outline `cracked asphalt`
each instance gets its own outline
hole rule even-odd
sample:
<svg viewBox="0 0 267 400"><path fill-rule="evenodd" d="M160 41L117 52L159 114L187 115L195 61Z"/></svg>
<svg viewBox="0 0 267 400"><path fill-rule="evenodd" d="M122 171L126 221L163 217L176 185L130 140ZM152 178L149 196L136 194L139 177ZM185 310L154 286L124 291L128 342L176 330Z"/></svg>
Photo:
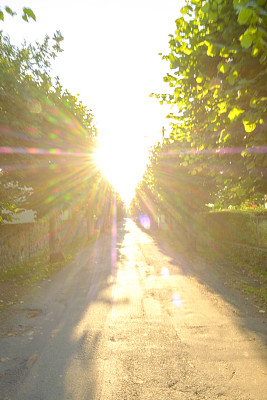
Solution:
<svg viewBox="0 0 267 400"><path fill-rule="evenodd" d="M135 399L186 400L218 399L223 400L267 400L267 331L266 316L239 294L225 287L214 272L203 261L196 259L190 261L180 254L176 254L168 250L165 244L137 226L132 220L127 219L115 229L81 251L74 262L53 276L50 280L35 286L20 305L9 309L5 319L1 318L0 337L0 400L129 400Z"/></svg>

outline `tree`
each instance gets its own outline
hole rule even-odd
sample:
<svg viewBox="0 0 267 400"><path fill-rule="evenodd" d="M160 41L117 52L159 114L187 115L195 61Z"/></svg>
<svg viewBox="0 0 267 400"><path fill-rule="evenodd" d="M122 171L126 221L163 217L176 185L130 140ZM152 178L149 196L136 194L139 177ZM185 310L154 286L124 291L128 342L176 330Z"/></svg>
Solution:
<svg viewBox="0 0 267 400"><path fill-rule="evenodd" d="M24 44L21 49L10 44L9 39L1 33L0 38L0 62L1 66L0 85L0 114L1 134L0 138L1 156L1 173L9 187L26 187L31 190L31 195L27 197L28 206L37 211L39 217L49 216L50 224L51 248L51 259L56 251L55 244L55 214L59 211L71 206L82 209L87 201L88 193L98 179L98 172L94 162L93 155L97 131L93 123L93 114L77 98L61 87L58 77L54 81L50 74L51 60L56 57L57 52L61 51L60 44L63 39L61 33L57 32L53 39L53 45L50 44L50 38L46 36L43 43L37 43L33 46ZM13 203L10 198L1 203L2 209L10 206L17 207L20 202L18 198L13 198Z"/></svg>
<svg viewBox="0 0 267 400"><path fill-rule="evenodd" d="M176 30L169 41L170 53L162 57L169 61L172 73L168 73L164 79L172 89L170 94L156 95L156 97L172 105L175 112L168 114L172 121L172 132L169 140L176 142L179 147L179 161L182 166L190 169L191 174L197 175L205 173L211 181L215 178L218 186L217 204L239 204L248 199L260 201L267 192L266 177L267 166L266 151L267 63L267 2L262 0L251 2L247 0L191 0L181 11L184 16L176 20Z"/></svg>
<svg viewBox="0 0 267 400"><path fill-rule="evenodd" d="M151 221L156 221L160 215L164 215L169 229L175 228L176 232L180 230L180 241L183 241L185 245L193 249L196 238L196 226L195 221L198 214L207 209L207 205L212 202L217 195L217 185L215 179L210 179L201 169L199 173L194 173L189 164L183 165L188 156L183 154L179 145L177 142L164 139L163 143L155 146L150 155L150 162L138 188L132 205L133 213L138 215L143 214L147 214Z"/></svg>

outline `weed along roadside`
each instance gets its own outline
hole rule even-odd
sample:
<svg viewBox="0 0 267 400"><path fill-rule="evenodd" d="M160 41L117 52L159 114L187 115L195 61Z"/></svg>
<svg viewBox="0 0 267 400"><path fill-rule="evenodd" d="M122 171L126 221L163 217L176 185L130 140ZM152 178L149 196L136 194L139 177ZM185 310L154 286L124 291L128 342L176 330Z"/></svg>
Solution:
<svg viewBox="0 0 267 400"><path fill-rule="evenodd" d="M185 254L187 259L193 263L202 262L213 272L218 276L224 285L239 291L243 293L246 299L253 302L261 313L267 313L267 219L266 214L260 217L255 214L241 212L225 211L224 212L210 213L204 214L200 216L195 227L196 235L196 247L193 249L188 246L187 239L183 234L183 226L176 226L171 229L160 230L155 234L160 237L163 242L168 244L174 252ZM260 218L260 225L258 221Z"/></svg>
<svg viewBox="0 0 267 400"><path fill-rule="evenodd" d="M13 305L21 302L24 295L35 285L40 281L49 279L52 275L74 260L78 252L90 242L84 241L79 240L69 245L62 250L64 257L65 258L57 262L49 262L48 256L39 257L23 263L0 269L0 312Z"/></svg>
<svg viewBox="0 0 267 400"><path fill-rule="evenodd" d="M199 253L209 264L213 266L226 286L232 287L242 292L248 298L252 299L256 304L259 309L263 309L267 313L267 275L266 260L267 252L260 249L254 249L248 246L238 246L231 243L223 246L212 248L199 248Z"/></svg>
<svg viewBox="0 0 267 400"><path fill-rule="evenodd" d="M199 254L217 266L226 284L239 290L248 298L252 299L256 302L258 309L267 308L267 221L266 212L252 212L222 211L224 212L211 213L208 215L206 224L202 222L205 234L205 239L201 238L198 243L198 250Z"/></svg>

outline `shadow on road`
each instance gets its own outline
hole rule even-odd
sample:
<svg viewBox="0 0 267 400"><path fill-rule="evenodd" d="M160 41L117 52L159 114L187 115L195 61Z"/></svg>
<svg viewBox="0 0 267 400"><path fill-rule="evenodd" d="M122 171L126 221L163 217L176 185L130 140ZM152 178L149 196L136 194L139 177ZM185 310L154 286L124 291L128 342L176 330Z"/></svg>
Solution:
<svg viewBox="0 0 267 400"><path fill-rule="evenodd" d="M98 384L99 378L101 381L101 362L98 357L101 346L103 347L106 321L112 306L115 302L112 295L112 289L116 282L117 268L116 264L124 238L126 232L124 224L122 222L116 231L116 238L113 231L108 232L99 238L97 242L83 250L78 256L75 263L80 265L80 275L74 288L72 282L71 289L71 295L75 306L69 305L67 312L72 314L71 319L67 316L62 315L62 321L65 321L61 330L67 340L65 347L67 356L64 366L61 366L62 374L65 378L62 391L56 399L81 398L95 399L101 385ZM80 291L79 300L75 301L74 298L77 294L75 290ZM125 298L120 302L127 303L129 299Z"/></svg>
<svg viewBox="0 0 267 400"><path fill-rule="evenodd" d="M21 306L16 309L12 323L6 336L1 338L1 355L6 356L8 363L0 365L0 393L7 399L12 396L13 400L50 399L64 400L69 399L94 399L101 385L97 385L101 368L101 361L98 356L98 352L103 343L105 332L105 325L111 308L114 303L112 293L113 286L116 282L117 268L116 264L126 231L123 221L116 230L111 230L103 235L95 242L80 251L75 260L53 276L50 282L43 282L38 289L34 288ZM36 315L30 312L33 308L41 311ZM126 304L128 299L119 300Z"/></svg>
<svg viewBox="0 0 267 400"><path fill-rule="evenodd" d="M233 308L236 315L239 319L239 324L242 329L246 329L257 334L265 343L267 340L267 317L266 313L259 313L259 306L254 302L252 298L248 298L236 289L232 287L230 277L226 274L222 272L219 266L205 260L194 250L190 249L181 242L177 244L172 237L171 241L168 233L155 230L145 230L142 226L138 225L141 231L149 235L156 244L162 253L170 258L170 263L176 267L183 275L195 277L199 283L208 287L210 292L218 295Z"/></svg>

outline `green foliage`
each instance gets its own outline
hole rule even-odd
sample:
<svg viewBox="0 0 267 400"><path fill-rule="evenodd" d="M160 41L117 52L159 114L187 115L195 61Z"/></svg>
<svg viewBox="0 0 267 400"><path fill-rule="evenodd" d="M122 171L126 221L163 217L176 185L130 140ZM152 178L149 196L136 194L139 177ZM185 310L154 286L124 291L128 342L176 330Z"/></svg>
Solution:
<svg viewBox="0 0 267 400"><path fill-rule="evenodd" d="M183 162L176 161L191 170L191 174L195 175L198 167L204 170L212 186L215 177L218 191L214 202L236 205L248 199L261 199L267 191L266 178L267 160L266 155L266 117L267 99L266 95L267 69L267 11L265 2L256 2L233 0L221 1L202 0L189 3L180 11L188 17L176 19L176 30L169 41L170 53L161 58L169 61L172 73L165 76L164 81L168 83L171 90L170 94L156 95L160 100L172 105L174 111L168 116L172 121L172 132L170 137L186 155Z"/></svg>
<svg viewBox="0 0 267 400"><path fill-rule="evenodd" d="M63 38L59 30L51 41L47 35L42 43L31 45L24 44L21 48L11 45L9 39L0 33L0 64L1 68L0 85L0 122L2 129L0 144L2 149L1 162L1 169L6 180L14 187L19 183L22 188L32 188L31 197L27 196L30 207L38 211L40 216L50 213L51 209L61 209L69 205L74 192L87 186L92 180L97 181L96 170L93 166L92 152L95 147L96 128L93 124L93 114L74 96L67 91L63 89L58 78L54 79L50 76L51 62L61 50L60 45ZM77 192L75 198L78 203L82 203L88 197L84 190L82 195ZM5 202L5 208L10 202L16 200L13 196ZM19 202L15 201L17 207Z"/></svg>
<svg viewBox="0 0 267 400"><path fill-rule="evenodd" d="M28 288L34 284L50 278L55 273L63 268L68 264L74 260L78 253L89 242L76 239L66 245L61 249L65 257L65 260L51 263L48 262L48 254L44 252L43 254L28 261L17 265L10 265L6 268L0 268L0 284L2 291L0 297L0 311L16 303L21 300L21 293L25 294ZM7 285L7 291L5 288Z"/></svg>
<svg viewBox="0 0 267 400"><path fill-rule="evenodd" d="M32 20L36 21L36 17L34 13L30 8L24 7L23 9L22 18L24 21L29 22L29 19L34 19ZM4 10L3 12L0 6L0 20L4 21L5 15L4 13L6 13L12 16L12 17L18 14L9 7L10 6L6 6L5 5Z"/></svg>
<svg viewBox="0 0 267 400"><path fill-rule="evenodd" d="M23 9L23 13L22 18L23 19L27 22L29 21L29 18L34 19L32 20L36 21L36 17L32 10L29 8L24 7Z"/></svg>
<svg viewBox="0 0 267 400"><path fill-rule="evenodd" d="M85 216L89 235L91 226L100 232L111 224L114 211L113 204L116 197L119 217L123 212L122 203L115 191L103 176L96 165L94 156L97 132L93 122L94 114L78 98L62 87L58 77L51 77L51 63L62 50L61 45L63 37L58 30L51 40L47 35L42 43L28 44L24 43L21 47L13 46L5 35L0 31L0 124L1 128L0 145L1 160L0 169L1 188L0 195L4 194L0 199L0 223L10 221L17 207L25 206L37 212L37 218L48 218L50 223L49 236L50 257L56 256L60 249L56 235L55 215L66 208L73 212L78 212ZM30 18L35 20L35 16L31 9L24 8L22 18L28 22ZM10 8L5 8L8 14L15 15ZM0 18L5 19L2 11Z"/></svg>
<svg viewBox="0 0 267 400"><path fill-rule="evenodd" d="M199 163L195 162L192 170L192 164L189 164L190 156L176 141L172 141L165 139L162 145L158 144L151 153L150 158L150 162L142 181L136 191L136 195L132 204L132 213L135 215L145 214L149 215L151 221L156 223L160 214L164 214L166 218L170 221L172 225L180 225L187 226L189 232L194 229L194 220L197 214L202 210L206 209L206 205L212 201L217 187L215 179L210 179L203 170L201 165L203 161L202 158Z"/></svg>
<svg viewBox="0 0 267 400"><path fill-rule="evenodd" d="M201 256L212 262L213 266L217 266L223 277L224 282L232 285L248 296L252 295L254 299L262 306L267 305L266 288L267 281L266 260L267 255L266 250L266 245L267 231L263 232L261 226L255 227L255 217L254 213L247 212L239 213L227 211L219 213L213 213L201 216L202 222L201 233L198 237L197 244L197 249Z"/></svg>
<svg viewBox="0 0 267 400"><path fill-rule="evenodd" d="M97 132L93 122L94 115L78 98L62 88L58 77L54 78L50 75L51 63L61 49L62 35L58 30L51 41L47 35L43 42L28 45L24 43L21 48L12 45L7 37L0 33L0 123L1 127L0 146L1 155L0 178L2 184L0 210L1 223L12 219L12 211L21 206L37 211L37 218L48 218L50 222L50 253L55 254L59 251L55 223L55 214L65 209L84 215L88 225L88 235L92 234L91 228L100 232L111 224L114 211L113 204L116 197L118 216L123 214L123 206L119 197L101 173L95 162L94 156Z"/></svg>

